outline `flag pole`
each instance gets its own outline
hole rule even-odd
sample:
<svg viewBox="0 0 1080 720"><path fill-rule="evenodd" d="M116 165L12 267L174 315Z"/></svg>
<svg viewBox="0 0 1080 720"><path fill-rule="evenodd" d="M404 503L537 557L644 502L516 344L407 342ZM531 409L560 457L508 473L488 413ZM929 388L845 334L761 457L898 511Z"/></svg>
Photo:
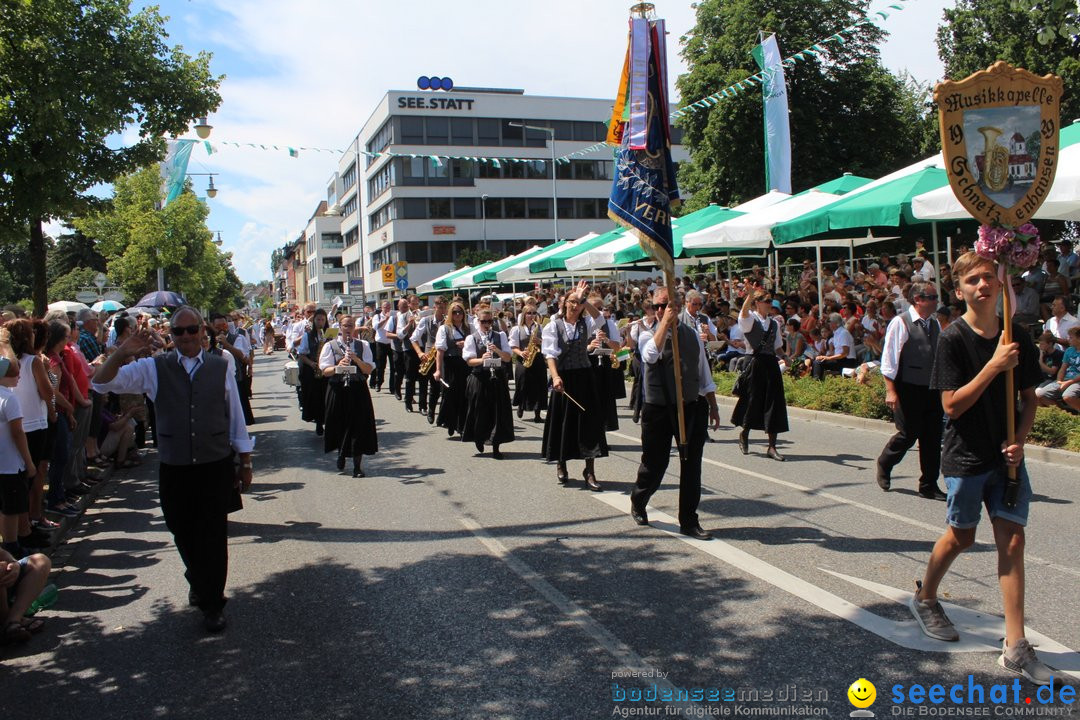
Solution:
<svg viewBox="0 0 1080 720"><path fill-rule="evenodd" d="M678 335L678 331L681 319L677 316L673 327L668 329L671 337L673 366L676 395L678 424L678 433L677 440L681 459L686 445L686 432L682 377L682 371ZM668 288L668 302L673 305L676 300L676 290L673 270L665 268L666 283Z"/></svg>

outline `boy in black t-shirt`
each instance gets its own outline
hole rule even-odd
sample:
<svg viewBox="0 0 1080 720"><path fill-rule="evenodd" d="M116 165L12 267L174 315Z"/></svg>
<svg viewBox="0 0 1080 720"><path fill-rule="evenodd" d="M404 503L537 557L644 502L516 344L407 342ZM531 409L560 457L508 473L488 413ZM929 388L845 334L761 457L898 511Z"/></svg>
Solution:
<svg viewBox="0 0 1080 720"><path fill-rule="evenodd" d="M1037 405L1035 391L1041 377L1037 351L1028 333L1014 324L1012 344L1002 343L1002 324L995 311L1002 287L995 263L969 251L956 260L953 269L957 298L967 303L965 314L940 334L930 387L941 391L943 407L948 418L942 455L942 469L947 488L947 529L935 545L923 580L908 605L925 633L936 639L955 642L960 637L937 600L938 586L955 558L973 544L983 504L991 518L998 555L999 581L1003 598L1006 634L999 665L1041 685L1052 685L1054 673L1041 662L1024 636L1024 533L1032 491L1023 460L1025 442L1032 426ZM1005 372L1014 372L1014 384L1020 395L1015 444L1006 443L1006 403ZM1014 508L1004 505L1007 466L1016 467L1021 490Z"/></svg>

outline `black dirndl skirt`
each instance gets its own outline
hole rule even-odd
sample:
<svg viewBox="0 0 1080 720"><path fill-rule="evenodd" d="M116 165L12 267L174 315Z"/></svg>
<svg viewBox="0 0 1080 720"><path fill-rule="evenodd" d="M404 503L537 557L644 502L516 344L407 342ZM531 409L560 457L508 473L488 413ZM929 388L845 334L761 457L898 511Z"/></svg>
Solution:
<svg viewBox="0 0 1080 720"><path fill-rule="evenodd" d="M546 410L548 405L548 381L546 364L543 356L538 354L531 367L525 368L523 364L519 359L515 359L513 365L514 369L515 387L512 405L526 411L537 411Z"/></svg>
<svg viewBox="0 0 1080 720"><path fill-rule="evenodd" d="M299 376L301 387L301 394L303 407L302 416L302 421L322 423L325 417L325 411L327 387L327 379L321 374L306 365L300 365Z"/></svg>
<svg viewBox="0 0 1080 720"><path fill-rule="evenodd" d="M484 369L482 373L470 372L466 380L466 413L461 437L462 441L501 444L514 441L514 426L509 391L505 378L500 372L492 377L488 369Z"/></svg>
<svg viewBox="0 0 1080 720"><path fill-rule="evenodd" d="M599 398L600 408L598 417L602 418L603 429L607 431L615 431L619 430L618 411L609 358L602 356L599 360L593 359L589 369L592 374L592 380Z"/></svg>
<svg viewBox="0 0 1080 720"><path fill-rule="evenodd" d="M572 459L585 459L608 456L608 448L603 423L598 421L603 411L593 368L583 368L574 370L567 370L560 373L565 390L585 408L584 412L563 394L552 390L543 432L542 453L547 461L564 461Z"/></svg>
<svg viewBox="0 0 1080 720"><path fill-rule="evenodd" d="M765 354L753 354L749 361L747 389L740 396L732 413L731 422L746 429L761 430L773 434L789 431L782 375L776 356Z"/></svg>
<svg viewBox="0 0 1080 720"><path fill-rule="evenodd" d="M612 397L617 400L627 398L626 381L626 362L622 360L617 368L610 367L609 360L605 360L603 365L607 368L609 375L609 381Z"/></svg>
<svg viewBox="0 0 1080 720"><path fill-rule="evenodd" d="M351 380L347 387L343 382L327 383L324 437L324 452L339 451L344 457L356 457L375 454L378 449L378 444L374 411L366 379L362 374L358 373Z"/></svg>
<svg viewBox="0 0 1080 720"><path fill-rule="evenodd" d="M467 409L465 399L466 380L471 371L464 359L459 356L445 356L444 361L442 380L446 382L449 387L444 387L441 397L441 402L436 421L437 426L461 432L464 426Z"/></svg>

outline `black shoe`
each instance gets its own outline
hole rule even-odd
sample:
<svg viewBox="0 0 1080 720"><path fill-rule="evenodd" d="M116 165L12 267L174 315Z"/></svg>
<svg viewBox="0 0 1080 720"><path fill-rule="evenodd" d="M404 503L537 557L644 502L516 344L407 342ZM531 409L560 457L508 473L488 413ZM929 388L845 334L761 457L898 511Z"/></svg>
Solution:
<svg viewBox="0 0 1080 720"><path fill-rule="evenodd" d="M324 429L322 424L317 422L315 430L315 434L318 436L322 436L324 433Z"/></svg>
<svg viewBox="0 0 1080 720"><path fill-rule="evenodd" d="M543 421L541 417L540 411L537 411L534 415L533 422L538 424L543 422Z"/></svg>
<svg viewBox="0 0 1080 720"><path fill-rule="evenodd" d="M435 419L434 414L428 414L427 416L427 420L430 425L434 425Z"/></svg>
<svg viewBox="0 0 1080 720"><path fill-rule="evenodd" d="M492 447L492 457L497 460L503 459L504 457L500 450L498 445L494 444Z"/></svg>
<svg viewBox="0 0 1080 720"><path fill-rule="evenodd" d="M519 419L523 418L524 410L523 406L519 406L516 412L518 420Z"/></svg>
<svg viewBox="0 0 1080 720"><path fill-rule="evenodd" d="M884 468L879 461L877 464L876 479L877 483L882 490L888 492L891 488L891 473Z"/></svg>
<svg viewBox="0 0 1080 720"><path fill-rule="evenodd" d="M454 430L451 426L450 428L447 428L447 436L451 438L454 434Z"/></svg>
<svg viewBox="0 0 1080 720"><path fill-rule="evenodd" d="M478 453L482 454L484 451L484 445L482 441L478 440L474 443Z"/></svg>
<svg viewBox="0 0 1080 720"><path fill-rule="evenodd" d="M200 603L200 599L193 589L189 589L188 598L188 602L189 606L193 607L197 607Z"/></svg>
<svg viewBox="0 0 1080 720"><path fill-rule="evenodd" d="M645 526L649 524L647 513L644 508L638 508L636 504L631 500L631 509L630 513L633 520L640 526Z"/></svg>
<svg viewBox="0 0 1080 720"><path fill-rule="evenodd" d="M414 409L411 403L406 402L405 407L407 413L413 413Z"/></svg>
<svg viewBox="0 0 1080 720"><path fill-rule="evenodd" d="M782 462L786 459L777 451L775 447L771 447L767 449L767 456L777 461Z"/></svg>
<svg viewBox="0 0 1080 720"><path fill-rule="evenodd" d="M420 404L419 409L419 413L423 415L427 415L428 413L426 406Z"/></svg>
<svg viewBox="0 0 1080 720"><path fill-rule="evenodd" d="M568 472L566 466L562 462L557 465L557 480L559 484L564 485L568 482Z"/></svg>
<svg viewBox="0 0 1080 720"><path fill-rule="evenodd" d="M402 399L402 396L400 392L396 391L394 392L393 393L394 397L399 401L403 400Z"/></svg>
<svg viewBox="0 0 1080 720"><path fill-rule="evenodd" d="M353 463L353 469L352 478L359 478L366 477L364 473L361 466L361 462L358 461Z"/></svg>
<svg viewBox="0 0 1080 720"><path fill-rule="evenodd" d="M942 491L935 485L933 486L923 487L919 489L919 495L925 499L938 500L947 500L947 494Z"/></svg>
<svg viewBox="0 0 1080 720"><path fill-rule="evenodd" d="M591 471L586 471L584 474L584 479L589 489L596 492L602 491L603 487L596 478L595 473Z"/></svg>
<svg viewBox="0 0 1080 720"><path fill-rule="evenodd" d="M345 468L345 456L340 454L337 458L336 464L338 471L343 471Z"/></svg>
<svg viewBox="0 0 1080 720"><path fill-rule="evenodd" d="M680 527L680 533L698 540L706 541L712 539L712 535L706 531L698 524L691 527Z"/></svg>
<svg viewBox="0 0 1080 720"><path fill-rule="evenodd" d="M749 451L748 450L748 432L743 432L739 433L738 440L739 447L743 455L747 455Z"/></svg>
<svg viewBox="0 0 1080 720"><path fill-rule="evenodd" d="M207 632L214 633L222 632L226 626L226 618L221 610L206 612L204 615L204 626Z"/></svg>

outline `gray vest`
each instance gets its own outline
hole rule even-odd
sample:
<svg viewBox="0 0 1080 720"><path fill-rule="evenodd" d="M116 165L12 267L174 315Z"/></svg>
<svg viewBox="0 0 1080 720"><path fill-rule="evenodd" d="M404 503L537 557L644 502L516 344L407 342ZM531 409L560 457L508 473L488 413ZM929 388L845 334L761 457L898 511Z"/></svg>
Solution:
<svg viewBox="0 0 1080 720"><path fill-rule="evenodd" d="M569 340L566 331L566 320L561 317L556 317L551 321L556 323L556 335L560 350L560 354L556 362L559 371L587 368L591 365L590 359L587 353L587 346L590 340L587 329L587 324L583 317L579 317L576 325L577 335L576 339Z"/></svg>
<svg viewBox="0 0 1080 720"><path fill-rule="evenodd" d="M461 357L462 353L462 349L457 346L457 341L464 340L468 333L468 327L464 325L459 331L453 324L446 326L446 335L447 349L444 356L451 357Z"/></svg>
<svg viewBox="0 0 1080 720"><path fill-rule="evenodd" d="M908 312L904 312L900 317L908 332L908 338L900 349L896 381L928 387L930 383L931 372L940 330L937 320L932 317L928 319L929 331L922 330L913 322Z"/></svg>
<svg viewBox="0 0 1080 720"><path fill-rule="evenodd" d="M232 452L229 434L229 409L225 394L227 363L223 358L207 353L202 356L203 361L192 380L178 360L178 354L174 351L154 357L158 381L158 392L155 402L159 458L163 464L185 466L219 461L229 456Z"/></svg>
<svg viewBox="0 0 1080 720"><path fill-rule="evenodd" d="M478 331L473 333L474 345L477 352L477 357L482 356L486 351L486 346L483 341L482 334ZM495 345L500 350L506 350L503 346L497 331L493 330L491 334L491 343ZM482 365L469 368L474 374L483 375L489 374L490 368L484 368ZM499 368L496 372L501 374L505 371L506 365Z"/></svg>
<svg viewBox="0 0 1080 720"><path fill-rule="evenodd" d="M768 331L763 330L759 322L755 318L752 329L743 335L747 346L753 354L775 355L775 350L774 346L777 329L777 322L770 317Z"/></svg>
<svg viewBox="0 0 1080 720"><path fill-rule="evenodd" d="M676 399L672 345L668 336L660 358L656 363L644 363L644 397L647 404L675 406ZM699 347L697 334L693 328L684 323L677 323L679 335L680 363L682 370L683 403L695 402L700 394Z"/></svg>

